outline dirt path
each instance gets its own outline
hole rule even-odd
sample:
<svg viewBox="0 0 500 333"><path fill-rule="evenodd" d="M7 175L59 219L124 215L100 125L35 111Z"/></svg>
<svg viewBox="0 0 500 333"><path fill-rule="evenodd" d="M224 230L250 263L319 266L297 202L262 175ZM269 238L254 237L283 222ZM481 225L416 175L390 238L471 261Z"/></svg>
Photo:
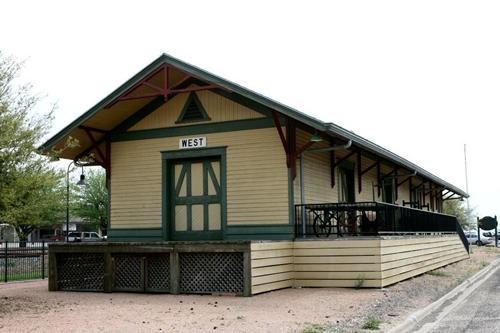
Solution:
<svg viewBox="0 0 500 333"><path fill-rule="evenodd" d="M313 332L352 332L359 329L368 316L380 319L384 322L382 329L404 319L406 315L438 298L461 280L472 274L497 254L475 251L471 260L463 261L440 270L432 275L426 274L385 289L286 289L248 298L189 295L162 295L119 293L106 294L102 293L47 292L47 281L0 284L0 332L201 332L295 332L303 330Z"/></svg>
<svg viewBox="0 0 500 333"><path fill-rule="evenodd" d="M373 301L380 297L381 292L377 290L321 289L288 289L249 298L187 295L156 295L116 293L111 294L93 293L48 292L46 280L37 282L19 283L0 286L0 331L5 332L83 332L220 332L288 332L296 330L303 326L305 322L322 323L343 321L353 314L365 311Z"/></svg>

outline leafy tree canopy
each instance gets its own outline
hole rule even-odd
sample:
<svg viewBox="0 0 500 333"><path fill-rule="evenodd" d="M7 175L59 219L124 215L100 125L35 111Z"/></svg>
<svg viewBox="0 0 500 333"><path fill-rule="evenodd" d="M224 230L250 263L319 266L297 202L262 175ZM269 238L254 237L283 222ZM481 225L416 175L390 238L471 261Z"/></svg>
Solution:
<svg viewBox="0 0 500 333"><path fill-rule="evenodd" d="M474 218L474 210L470 209L468 210L463 201L455 200L446 200L443 204L443 213L456 216L459 223L462 227L466 229L470 229L475 223Z"/></svg>
<svg viewBox="0 0 500 333"><path fill-rule="evenodd" d="M62 193L63 187L63 174L49 165L47 158L36 154L36 147L48 131L52 120L52 111L39 115L35 114L33 110L40 98L33 94L31 84L17 85L16 81L22 64L0 52L0 223L7 223L12 225L16 230L20 239L24 240L33 229L39 226L52 223L60 218L64 202Z"/></svg>
<svg viewBox="0 0 500 333"><path fill-rule="evenodd" d="M80 196L77 200L75 207L75 214L80 217L86 222L91 224L95 228L99 228L105 235L107 230L108 220L109 204L105 173L102 169L91 169L87 172L86 181L86 185L80 189Z"/></svg>

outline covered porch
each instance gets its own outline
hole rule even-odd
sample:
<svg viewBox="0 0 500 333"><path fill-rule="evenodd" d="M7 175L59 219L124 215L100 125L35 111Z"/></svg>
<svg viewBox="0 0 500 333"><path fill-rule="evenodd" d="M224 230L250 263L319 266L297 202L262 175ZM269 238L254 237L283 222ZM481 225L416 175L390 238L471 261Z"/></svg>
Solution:
<svg viewBox="0 0 500 333"><path fill-rule="evenodd" d="M358 202L356 203L336 203L302 204L295 205L295 224L296 238L301 239L313 238L320 239L372 236L434 235L458 235L466 250L469 251L469 244L462 229L455 216L397 205L380 202Z"/></svg>

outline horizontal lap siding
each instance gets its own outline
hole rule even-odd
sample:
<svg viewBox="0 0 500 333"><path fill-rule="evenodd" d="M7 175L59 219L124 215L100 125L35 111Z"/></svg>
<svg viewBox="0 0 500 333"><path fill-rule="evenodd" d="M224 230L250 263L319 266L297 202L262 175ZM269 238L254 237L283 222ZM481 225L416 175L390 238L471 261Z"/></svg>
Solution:
<svg viewBox="0 0 500 333"><path fill-rule="evenodd" d="M195 124L203 123L232 121L237 120L263 118L262 114L254 111L230 100L209 91L200 91L195 93L203 106L210 119L209 121L197 122ZM191 125L194 123L176 123L187 100L189 93L181 93L176 96L163 105L132 127L129 131L182 126Z"/></svg>
<svg viewBox="0 0 500 333"><path fill-rule="evenodd" d="M251 247L251 265L252 287L252 294L256 294L268 291L285 288L293 286L294 275L293 254L293 242L284 241L282 242L252 242Z"/></svg>
<svg viewBox="0 0 500 333"><path fill-rule="evenodd" d="M216 147L227 146L227 178L227 226L235 225L288 224L288 177L286 165L286 159L281 142L275 128L265 128L263 129L206 134L208 147ZM179 137L132 141L116 142L112 144L111 216L111 228L142 228L161 227L161 177L162 169L161 151L178 150Z"/></svg>
<svg viewBox="0 0 500 333"><path fill-rule="evenodd" d="M306 203L317 203L338 202L338 191L337 187L331 188L330 152L326 152L316 153L306 152L304 155L304 191ZM296 161L297 167L297 176L294 182L294 196L296 205L301 203L300 186L300 155ZM297 128L297 133L296 144L298 149L308 142L312 134L306 132ZM314 144L311 148L324 148L329 146L328 142L324 141L319 143Z"/></svg>
<svg viewBox="0 0 500 333"><path fill-rule="evenodd" d="M382 241L382 263L381 267L382 277L382 285L386 286L452 263L465 259L469 257L461 241L458 236L447 236L441 237L438 236L434 237L429 237L412 239L408 239L406 243L404 241L387 239Z"/></svg>
<svg viewBox="0 0 500 333"><path fill-rule="evenodd" d="M297 240L293 242L276 242L252 243L252 278L253 294L283 288L290 286L290 278L294 287L355 287L358 283L362 283L362 287L383 287L469 257L458 236L452 236L399 237L392 239L359 239L361 238L322 240Z"/></svg>
<svg viewBox="0 0 500 333"><path fill-rule="evenodd" d="M359 280L363 280L363 287L380 287L380 280L381 276L380 267L380 239L369 240L355 239L348 239L344 240L328 240L306 241L296 241L294 248L295 270L295 287L355 287Z"/></svg>

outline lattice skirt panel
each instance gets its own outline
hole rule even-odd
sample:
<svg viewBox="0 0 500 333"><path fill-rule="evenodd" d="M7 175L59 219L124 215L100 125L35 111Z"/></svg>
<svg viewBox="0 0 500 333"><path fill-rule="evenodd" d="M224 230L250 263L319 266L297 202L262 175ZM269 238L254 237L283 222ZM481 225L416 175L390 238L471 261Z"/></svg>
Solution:
<svg viewBox="0 0 500 333"><path fill-rule="evenodd" d="M114 290L119 291L143 291L144 280L143 271L143 260L141 256L135 255L118 255L113 257L114 267L113 266L114 276Z"/></svg>
<svg viewBox="0 0 500 333"><path fill-rule="evenodd" d="M165 255L152 255L148 256L127 254L117 255L113 257L114 265L114 290L119 291L133 291L170 292L170 275L169 254Z"/></svg>
<svg viewBox="0 0 500 333"><path fill-rule="evenodd" d="M73 290L88 291L104 291L104 255L101 253L59 253L57 256L57 280L58 290L62 290L69 291Z"/></svg>
<svg viewBox="0 0 500 333"><path fill-rule="evenodd" d="M146 285L145 287L146 291L155 292L170 292L170 259L169 254L166 255L151 256L146 258Z"/></svg>
<svg viewBox="0 0 500 333"><path fill-rule="evenodd" d="M211 253L179 253L180 275L180 293L227 293L242 294L244 287L243 253L231 253L227 252L219 253L209 252Z"/></svg>

